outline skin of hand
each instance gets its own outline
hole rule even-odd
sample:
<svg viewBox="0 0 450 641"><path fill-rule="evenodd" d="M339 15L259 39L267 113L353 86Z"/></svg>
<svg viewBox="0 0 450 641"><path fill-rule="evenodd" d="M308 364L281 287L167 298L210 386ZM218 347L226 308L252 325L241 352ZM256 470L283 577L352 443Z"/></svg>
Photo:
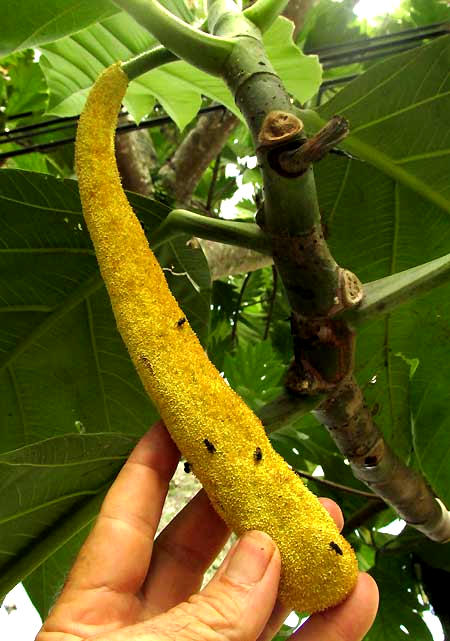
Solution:
<svg viewBox="0 0 450 641"><path fill-rule="evenodd" d="M257 531L247 532L234 545L210 583L200 591L204 574L222 548L231 533L213 509L205 493L201 490L154 541L169 483L179 459L179 452L160 421L138 443L106 496L96 523L81 550L60 596L38 635L36 641L200 641L271 641L289 613L276 599L280 569L280 558L275 543L265 534ZM370 575L361 574L355 589L342 604L310 617L292 637L291 641L361 641L373 622L378 604L378 590ZM333 501L321 499L341 529L343 524L342 513Z"/></svg>

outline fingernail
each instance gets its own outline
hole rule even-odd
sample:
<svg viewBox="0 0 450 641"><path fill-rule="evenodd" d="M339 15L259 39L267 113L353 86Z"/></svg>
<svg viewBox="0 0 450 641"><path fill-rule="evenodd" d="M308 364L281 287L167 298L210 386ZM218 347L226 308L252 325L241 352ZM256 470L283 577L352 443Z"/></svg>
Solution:
<svg viewBox="0 0 450 641"><path fill-rule="evenodd" d="M254 531L243 534L233 552L225 573L227 577L239 583L243 583L250 584L259 582L263 577L273 555L276 546L269 536L261 532Z"/></svg>

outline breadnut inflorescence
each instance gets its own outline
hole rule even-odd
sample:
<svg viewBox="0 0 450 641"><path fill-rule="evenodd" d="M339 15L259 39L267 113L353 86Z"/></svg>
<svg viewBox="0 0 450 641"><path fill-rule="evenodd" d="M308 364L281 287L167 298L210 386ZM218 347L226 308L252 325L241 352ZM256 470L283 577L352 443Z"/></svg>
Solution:
<svg viewBox="0 0 450 641"><path fill-rule="evenodd" d="M333 520L317 499L272 447L259 420L224 380L210 361L169 289L163 272L149 246L142 228L127 200L121 184L114 153L114 136L119 108L129 81L119 62L104 71L95 83L79 121L76 144L76 166L84 215L95 248L100 269L109 293L118 327L146 390L157 407L172 437L204 487L217 511L238 535L252 529L266 531L278 545L282 560L280 598L283 603L302 612L312 612L325 609L342 601L354 587L357 575L357 562L351 546L339 533Z"/></svg>

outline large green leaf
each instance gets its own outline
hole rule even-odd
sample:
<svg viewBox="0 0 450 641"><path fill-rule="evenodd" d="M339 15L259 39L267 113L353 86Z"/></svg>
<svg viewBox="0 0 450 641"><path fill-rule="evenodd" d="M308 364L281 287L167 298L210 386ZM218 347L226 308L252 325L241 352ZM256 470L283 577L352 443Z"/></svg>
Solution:
<svg viewBox="0 0 450 641"><path fill-rule="evenodd" d="M73 35L43 47L42 66L48 82L50 93L49 113L63 116L78 114L81 110L90 87L102 69L119 59L125 61L158 43L155 39L126 14L118 14ZM201 96L205 95L225 105L231 110L239 114L231 94L221 79L209 75L184 62L175 62L149 72L131 83L124 102L137 121L152 110L156 98L182 130L195 116L201 105ZM264 40L271 62L293 95L303 102L317 91L321 77L320 66L316 57L304 56L292 41L292 22L279 18L265 34Z"/></svg>
<svg viewBox="0 0 450 641"><path fill-rule="evenodd" d="M19 113L28 111L41 112L46 108L47 98L47 89L46 82L41 69L39 65L33 61L33 52L26 52L9 57L6 63L8 71L8 99L6 105L6 114L10 118Z"/></svg>
<svg viewBox="0 0 450 641"><path fill-rule="evenodd" d="M69 571L73 564L81 547L93 525L94 520L89 520L88 524L75 532L68 540L57 549L27 577L23 581L24 586L34 606L38 611L43 621L46 618L60 593L65 582Z"/></svg>
<svg viewBox="0 0 450 641"><path fill-rule="evenodd" d="M337 113L349 119L351 132L344 146L398 182L444 209L450 213L450 185L448 179L450 148L450 77L448 71L450 64L450 35L437 39L428 45L391 58L377 65L348 85L333 99L319 109L320 116L325 120Z"/></svg>
<svg viewBox="0 0 450 641"><path fill-rule="evenodd" d="M116 328L108 297L98 275L95 256L83 221L76 182L58 180L47 175L3 169L0 173L0 268L2 275L0 282L0 451L7 451L50 436L79 430L87 432L108 431L141 434L157 416L143 389ZM185 237L179 237L162 249L165 265L172 273L170 281L187 315L200 338L204 337L209 315L209 278L206 262L201 251L187 246ZM148 234L168 212L165 206L134 194L128 195Z"/></svg>
<svg viewBox="0 0 450 641"><path fill-rule="evenodd" d="M372 573L379 587L380 593L380 606L373 626L365 637L365 641L403 641L407 636L415 641L432 641L432 635L419 613L422 608L417 597L412 567L409 559L404 557L380 556L378 556L376 568Z"/></svg>
<svg viewBox="0 0 450 641"><path fill-rule="evenodd" d="M367 401L375 415L375 420L397 453L407 460L413 446L411 428L413 424L417 457L430 483L443 500L450 500L450 472L445 462L450 450L450 434L447 411L449 396L447 381L450 374L450 366L444 346L448 341L448 326L450 318L450 289L447 285L381 319L364 325L358 332L356 371ZM329 243L338 262L351 269L366 282L400 271L445 254L450 250L450 223L447 213L394 182L390 178L366 164L347 159L326 159L316 170L321 208L329 230ZM413 377L409 361L418 359L418 366Z"/></svg>
<svg viewBox="0 0 450 641"><path fill-rule="evenodd" d="M93 2L89 0L48 0L44 3L37 3L32 0L16 0L12 2L4 2L2 8L2 18L0 22L0 55L2 56L14 51L47 43L84 28L96 21L104 19L118 10L109 0L97 0Z"/></svg>
<svg viewBox="0 0 450 641"><path fill-rule="evenodd" d="M364 162L347 158L329 157L317 166L316 172L321 210L329 231L329 243L338 262L354 271L364 283L397 272L450 252L450 192L443 176L448 174L450 94L448 88L448 59L450 39L442 38L429 45L371 68L364 77L351 84L323 109L323 114L341 113L350 118L354 137L366 144ZM450 471L446 463L450 450L450 435L448 415L450 364L442 345L447 343L450 317L449 288L444 287L380 320L373 321L360 329L357 344L357 375L376 420L396 452L407 461L414 446L421 469L438 495L448 503L450 499ZM409 177L394 175L397 159ZM413 376L410 364L415 358L419 365ZM398 159L423 157L424 166L419 162ZM383 163L371 162L383 153Z"/></svg>
<svg viewBox="0 0 450 641"><path fill-rule="evenodd" d="M281 380L284 373L283 364L274 351L270 341L262 341L256 344L239 344L234 354L226 354L224 361L224 375L232 387L245 401L252 409L256 411L279 395L282 389Z"/></svg>
<svg viewBox="0 0 450 641"><path fill-rule="evenodd" d="M85 529L95 516L105 489L117 473L134 444L135 439L119 434L106 433L85 435L71 434L52 438L0 455L0 485L3 489L0 510L0 598L18 582L31 573L81 530Z"/></svg>
<svg viewBox="0 0 450 641"><path fill-rule="evenodd" d="M14 2L4 3L0 25L0 56L19 50L40 45L57 40L65 36L76 32L119 12L117 6L109 0L54 0L47 0L43 3L37 3L32 0L14 0ZM193 14L185 4L183 0L162 0L161 3L170 11L187 22L192 22Z"/></svg>

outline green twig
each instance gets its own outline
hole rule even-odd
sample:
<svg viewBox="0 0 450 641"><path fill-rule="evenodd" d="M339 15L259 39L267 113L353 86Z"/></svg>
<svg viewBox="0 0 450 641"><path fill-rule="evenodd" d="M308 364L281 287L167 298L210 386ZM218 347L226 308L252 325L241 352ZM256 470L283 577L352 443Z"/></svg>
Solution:
<svg viewBox="0 0 450 641"><path fill-rule="evenodd" d="M389 507L383 500L372 494L372 500L364 505L363 507L355 511L347 520L344 526L342 533L344 536L348 536L349 534L363 525L370 519Z"/></svg>
<svg viewBox="0 0 450 641"><path fill-rule="evenodd" d="M401 305L409 302L429 292L435 288L450 282L450 253L444 256L429 262L369 283L364 285L365 296L359 307L344 312L343 317L353 324L357 325L378 316L388 314Z"/></svg>
<svg viewBox="0 0 450 641"><path fill-rule="evenodd" d="M211 213L212 203L213 201L215 188L218 176L219 169L220 165L221 153L219 153L216 157L213 168L212 176L208 192L206 206L207 211Z"/></svg>
<svg viewBox="0 0 450 641"><path fill-rule="evenodd" d="M244 16L252 22L263 32L267 30L287 5L289 0L256 0L255 3L244 11Z"/></svg>
<svg viewBox="0 0 450 641"><path fill-rule="evenodd" d="M177 56L163 46L158 46L133 58L122 64L122 68L125 72L130 80L132 80L157 67L179 60Z"/></svg>
<svg viewBox="0 0 450 641"><path fill-rule="evenodd" d="M248 272L245 277L241 287L235 310L233 316L233 324L231 336L231 341L234 346L234 342L235 343L237 335L237 329L240 312L241 307L244 293L251 276L253 272Z"/></svg>
<svg viewBox="0 0 450 641"><path fill-rule="evenodd" d="M271 295L269 301L269 306L263 340L267 340L269 333L274 307L277 289L277 284L278 274L275 266L273 264L272 269L273 283L273 287Z"/></svg>
<svg viewBox="0 0 450 641"><path fill-rule="evenodd" d="M194 236L205 239L252 249L261 253L271 255L270 242L266 235L260 230L256 224L231 221L206 216L180 209L175 209L168 215L164 221L150 237L150 243L153 248L182 233L190 233Z"/></svg>
<svg viewBox="0 0 450 641"><path fill-rule="evenodd" d="M324 478L315 476L306 472L299 470L294 470L297 475L301 477L318 483L336 490L345 492L364 497L373 500L377 503L381 503L383 506L387 508L382 499L373 493L346 486L342 484L335 482L330 481Z"/></svg>
<svg viewBox="0 0 450 641"><path fill-rule="evenodd" d="M156 0L114 0L115 4L128 13L143 27L151 33L169 50L178 57L213 75L220 75L225 62L232 51L234 46L232 40L221 37L212 36L193 27L168 11Z"/></svg>
<svg viewBox="0 0 450 641"><path fill-rule="evenodd" d="M284 391L280 396L264 406L256 412L263 424L267 434L271 434L298 420L319 406L325 399L325 395L307 396L296 396Z"/></svg>
<svg viewBox="0 0 450 641"><path fill-rule="evenodd" d="M450 213L450 201L444 196L420 178L407 171L386 154L370 144L365 143L350 131L350 133L346 139L340 143L339 147L351 154L351 155L367 162L392 178L442 209ZM309 134L316 133L325 125L326 121L314 111L310 110L296 110L296 112L303 122Z"/></svg>

